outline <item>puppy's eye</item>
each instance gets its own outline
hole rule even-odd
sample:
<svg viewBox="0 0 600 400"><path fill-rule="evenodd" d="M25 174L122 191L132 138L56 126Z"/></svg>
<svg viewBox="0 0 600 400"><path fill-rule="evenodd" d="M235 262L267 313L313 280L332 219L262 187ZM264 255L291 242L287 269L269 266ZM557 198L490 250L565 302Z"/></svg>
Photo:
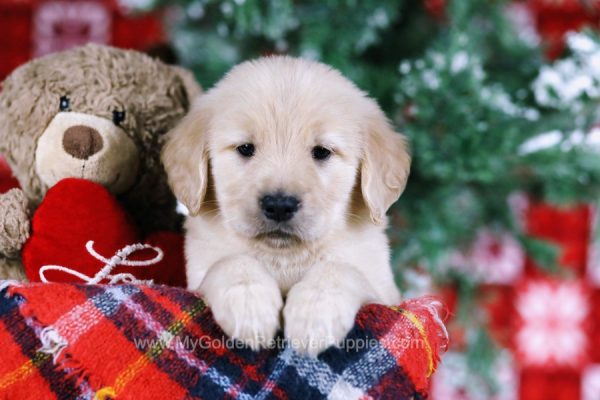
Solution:
<svg viewBox="0 0 600 400"><path fill-rule="evenodd" d="M254 145L250 143L239 145L236 149L239 154L244 157L249 158L253 156L255 151L255 147Z"/></svg>
<svg viewBox="0 0 600 400"><path fill-rule="evenodd" d="M332 152L332 151L324 147L320 146L314 146L312 150L312 157L316 160L322 161L327 159L331 156Z"/></svg>
<svg viewBox="0 0 600 400"><path fill-rule="evenodd" d="M113 110L113 123L118 126L125 120L126 115L125 111L119 111L115 110L114 112Z"/></svg>
<svg viewBox="0 0 600 400"><path fill-rule="evenodd" d="M59 110L62 111L69 111L70 107L70 100L68 96L62 96L60 97L59 106Z"/></svg>

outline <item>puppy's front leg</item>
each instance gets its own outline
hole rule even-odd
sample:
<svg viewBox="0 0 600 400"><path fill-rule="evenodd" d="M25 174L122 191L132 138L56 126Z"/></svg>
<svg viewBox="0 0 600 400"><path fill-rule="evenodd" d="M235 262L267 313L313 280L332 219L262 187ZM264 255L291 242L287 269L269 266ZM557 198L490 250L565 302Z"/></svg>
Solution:
<svg viewBox="0 0 600 400"><path fill-rule="evenodd" d="M254 258L247 256L231 256L223 259L214 264L208 271L201 284L199 290L211 308L214 318L226 334L241 341L255 350L266 346L274 337L279 326L280 312L283 304L280 290L276 282L260 264Z"/></svg>
<svg viewBox="0 0 600 400"><path fill-rule="evenodd" d="M324 263L312 267L305 277L298 283L292 287L288 295L284 309L285 336L291 346L300 352L315 356L320 352L333 345L339 345L353 326L356 314L361 306L375 300L375 293L371 286L361 272L349 264L339 263Z"/></svg>

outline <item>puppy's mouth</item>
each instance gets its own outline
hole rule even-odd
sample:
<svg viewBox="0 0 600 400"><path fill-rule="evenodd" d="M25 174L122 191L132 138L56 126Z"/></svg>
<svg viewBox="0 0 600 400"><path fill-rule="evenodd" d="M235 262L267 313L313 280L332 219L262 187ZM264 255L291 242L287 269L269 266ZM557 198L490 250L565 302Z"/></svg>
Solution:
<svg viewBox="0 0 600 400"><path fill-rule="evenodd" d="M280 230L272 230L274 231L262 232L255 236L256 240L263 242L270 247L279 248L285 248L295 246L301 243L302 241L298 236L291 233Z"/></svg>

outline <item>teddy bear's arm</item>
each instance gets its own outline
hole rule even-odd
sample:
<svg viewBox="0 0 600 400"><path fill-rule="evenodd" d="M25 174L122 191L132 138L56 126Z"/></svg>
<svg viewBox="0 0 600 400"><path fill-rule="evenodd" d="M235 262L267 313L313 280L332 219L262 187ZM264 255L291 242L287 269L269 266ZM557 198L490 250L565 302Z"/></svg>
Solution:
<svg viewBox="0 0 600 400"><path fill-rule="evenodd" d="M10 258L18 257L21 249L29 237L30 231L30 215L27 198L21 189L12 189L7 192L0 195L0 255Z"/></svg>

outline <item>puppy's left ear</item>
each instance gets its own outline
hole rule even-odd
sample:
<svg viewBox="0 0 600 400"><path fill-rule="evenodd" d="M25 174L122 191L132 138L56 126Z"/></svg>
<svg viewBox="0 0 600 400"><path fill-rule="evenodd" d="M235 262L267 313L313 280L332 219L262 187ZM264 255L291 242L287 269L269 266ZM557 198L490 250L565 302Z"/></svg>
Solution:
<svg viewBox="0 0 600 400"><path fill-rule="evenodd" d="M372 221L377 224L381 224L384 220L385 214L391 205L399 198L405 187L410 170L411 159L406 138L393 130L389 122L382 111L376 105L369 118L366 135L363 158L361 164L361 189L363 198L369 210Z"/></svg>

